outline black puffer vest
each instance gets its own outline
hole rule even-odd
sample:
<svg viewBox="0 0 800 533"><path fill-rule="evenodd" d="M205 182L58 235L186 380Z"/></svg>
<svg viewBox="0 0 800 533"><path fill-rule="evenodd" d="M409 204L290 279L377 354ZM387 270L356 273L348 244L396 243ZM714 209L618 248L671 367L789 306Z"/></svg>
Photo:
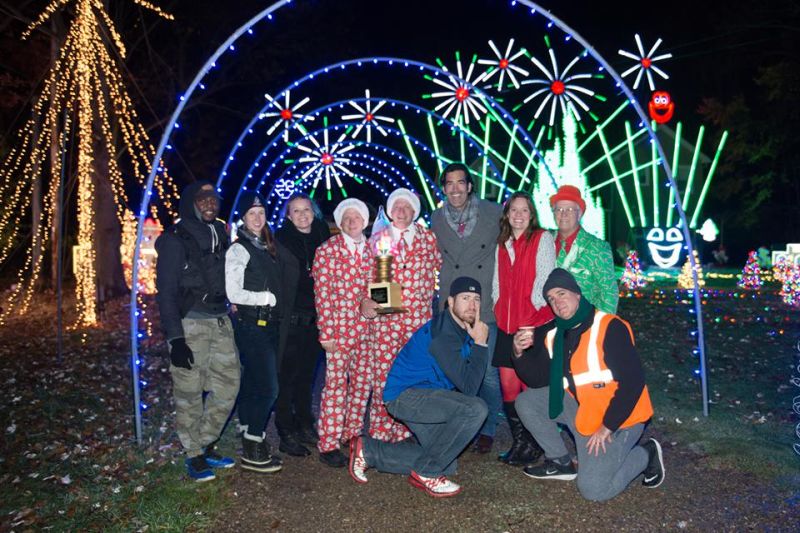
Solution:
<svg viewBox="0 0 800 533"><path fill-rule="evenodd" d="M259 292L268 290L274 294L278 305L272 309L265 307L242 305L237 304L238 313L241 318L256 320L260 312L261 318L268 317L274 321L282 315L283 299L281 280L281 271L277 256L273 257L267 250L257 246L250 241L251 237L239 229L237 243L242 245L248 251L250 258L244 272L243 289L248 291Z"/></svg>

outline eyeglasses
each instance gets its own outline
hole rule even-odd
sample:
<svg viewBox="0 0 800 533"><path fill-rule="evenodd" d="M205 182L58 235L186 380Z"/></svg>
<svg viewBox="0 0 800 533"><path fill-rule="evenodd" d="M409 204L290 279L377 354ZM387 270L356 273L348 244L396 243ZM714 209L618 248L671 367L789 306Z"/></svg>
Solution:
<svg viewBox="0 0 800 533"><path fill-rule="evenodd" d="M580 208L576 207L554 207L553 209L553 213L557 215L566 213L571 215L571 214L580 212Z"/></svg>

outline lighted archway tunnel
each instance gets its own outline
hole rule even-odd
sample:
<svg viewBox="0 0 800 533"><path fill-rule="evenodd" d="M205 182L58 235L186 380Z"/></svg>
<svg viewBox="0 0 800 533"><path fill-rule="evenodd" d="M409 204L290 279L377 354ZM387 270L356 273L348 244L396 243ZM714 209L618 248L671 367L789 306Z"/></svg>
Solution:
<svg viewBox="0 0 800 533"><path fill-rule="evenodd" d="M431 208L440 198L432 182L445 163L461 159L476 168L478 194L499 201L513 190L531 191L544 226L549 226L547 199L559 184L577 185L589 203L583 224L592 232L604 235L607 204L614 199L630 228L675 226L682 235L692 263L692 233L716 165L716 157L703 177L697 175L701 130L684 190L679 190L671 169L678 166L678 147L669 155L631 88L598 52L568 25L533 2L519 0L510 3L508 17L531 17L531 30L523 48L513 39L505 46L474 44L482 50L469 56L454 52L454 60L436 59L437 67L411 59L380 57L348 60L317 69L270 96L236 138L218 175L217 188L234 182L237 196L245 187L267 192L273 217L290 188L312 192L324 184L323 202L340 201L350 187L363 193L385 195L400 184L416 189ZM195 93L213 82L216 63L231 60L228 55L242 35L255 35L261 23L292 3L284 0L271 4L236 30L212 55L190 83L167 124L156 153L140 206L131 300L131 361L137 441L141 442L141 407L139 391L139 325L142 318L137 299L138 262L142 233L153 186L163 157L169 166L167 147L180 142L184 129L177 129L183 109ZM367 92L368 82L356 96L336 78L350 75L351 70L377 69L384 86L403 88L404 95L387 90ZM699 293L695 282L694 299L704 414L708 414L705 354ZM344 166L338 181L330 171L337 157L328 150L335 144L352 168ZM312 100L323 101L305 115L302 108ZM696 206L690 218L685 215L684 203ZM314 90L314 83L325 83L325 91ZM681 138L680 126L672 137Z"/></svg>

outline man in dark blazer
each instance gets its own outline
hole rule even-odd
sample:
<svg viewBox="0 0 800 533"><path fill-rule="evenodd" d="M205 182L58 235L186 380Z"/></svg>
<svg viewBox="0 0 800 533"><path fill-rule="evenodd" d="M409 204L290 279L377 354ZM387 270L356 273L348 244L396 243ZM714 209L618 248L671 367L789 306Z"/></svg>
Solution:
<svg viewBox="0 0 800 533"><path fill-rule="evenodd" d="M440 276L439 310L443 309L447 295L446 291L455 278L465 276L476 279L483 287L491 287L495 260L495 250L499 233L499 222L503 208L498 204L478 198L473 192L473 181L468 167L462 163L451 163L444 168L440 177L440 185L446 197L444 205L432 213L432 226L443 260ZM492 366L490 354L485 376L478 395L486 402L489 411L486 421L480 430L475 449L478 453L489 453L494 439L498 413L502 406L502 399L498 371ZM484 298L481 303L480 316L489 328L488 353L493 354L497 336L497 326L493 311L491 298Z"/></svg>

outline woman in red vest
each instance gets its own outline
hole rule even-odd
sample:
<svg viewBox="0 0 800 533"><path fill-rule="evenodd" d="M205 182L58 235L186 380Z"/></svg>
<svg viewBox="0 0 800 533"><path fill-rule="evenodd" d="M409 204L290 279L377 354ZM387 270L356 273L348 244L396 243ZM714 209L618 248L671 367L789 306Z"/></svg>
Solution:
<svg viewBox="0 0 800 533"><path fill-rule="evenodd" d="M504 405L513 439L512 448L500 456L500 460L512 465L523 465L535 461L542 454L541 449L520 421L514 406L515 397L527 387L519 378L512 364L513 336L520 330L529 331L532 336L543 336L547 330L551 329L554 316L542 295L542 288L548 276L555 266L554 244L552 235L539 227L534 206L528 193L516 192L506 201L500 221L500 233L498 239L492 295L495 305L494 310L498 327L498 338L492 362L499 370ZM544 356L540 383L527 383L532 386L546 386L548 382L548 368Z"/></svg>

